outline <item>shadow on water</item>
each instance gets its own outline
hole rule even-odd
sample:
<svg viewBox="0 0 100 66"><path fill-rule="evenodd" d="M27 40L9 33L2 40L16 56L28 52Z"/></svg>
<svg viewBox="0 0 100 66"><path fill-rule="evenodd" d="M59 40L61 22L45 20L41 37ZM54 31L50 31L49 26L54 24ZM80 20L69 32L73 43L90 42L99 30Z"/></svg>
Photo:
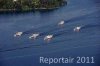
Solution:
<svg viewBox="0 0 100 66"><path fill-rule="evenodd" d="M58 9L36 9L38 10L34 9L33 10L29 10L23 11L19 10L15 11L1 11L0 14L6 15L10 15L14 14L15 15L22 14L33 13L38 12L42 14L45 13L53 12L54 11Z"/></svg>
<svg viewBox="0 0 100 66"><path fill-rule="evenodd" d="M31 10L27 11L6 11L0 12L0 14L7 15L12 15L12 14L16 15L21 14L25 14L31 12L35 13L35 11L29 11Z"/></svg>

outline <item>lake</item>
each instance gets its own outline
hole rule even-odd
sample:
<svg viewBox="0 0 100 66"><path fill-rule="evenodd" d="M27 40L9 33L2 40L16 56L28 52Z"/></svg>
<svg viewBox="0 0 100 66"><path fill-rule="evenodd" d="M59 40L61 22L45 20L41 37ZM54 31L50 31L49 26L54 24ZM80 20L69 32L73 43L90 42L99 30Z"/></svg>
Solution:
<svg viewBox="0 0 100 66"><path fill-rule="evenodd" d="M84 63L78 64L74 63L70 64L52 64L52 66L79 66L98 66L100 65L99 61L100 61L100 22L100 0L68 0L68 2L67 6L64 6L58 9L47 11L34 11L22 13L6 13L0 14L0 66L47 66L50 64L43 64L39 63L39 58L42 57L50 57L54 58L65 57L72 57L76 58L77 56L84 57L94 57L94 59L95 63L89 63L91 64ZM32 33L36 33L34 32L44 33L35 40L30 40L29 37ZM44 39L43 38L47 35L54 35L54 38L49 42L44 41ZM14 37L14 33L21 31L25 33L20 37ZM79 31L81 32L74 32L73 29L78 26L82 26L82 29ZM64 19L65 23L62 27L59 27L57 24Z"/></svg>

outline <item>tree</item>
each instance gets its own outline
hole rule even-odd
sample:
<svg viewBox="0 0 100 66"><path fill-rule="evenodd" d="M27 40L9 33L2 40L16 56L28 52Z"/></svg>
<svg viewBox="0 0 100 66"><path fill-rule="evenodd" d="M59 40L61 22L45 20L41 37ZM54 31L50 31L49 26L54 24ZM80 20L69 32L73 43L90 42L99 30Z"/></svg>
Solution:
<svg viewBox="0 0 100 66"><path fill-rule="evenodd" d="M32 3L33 7L38 7L36 8L40 7L40 0L32 0Z"/></svg>

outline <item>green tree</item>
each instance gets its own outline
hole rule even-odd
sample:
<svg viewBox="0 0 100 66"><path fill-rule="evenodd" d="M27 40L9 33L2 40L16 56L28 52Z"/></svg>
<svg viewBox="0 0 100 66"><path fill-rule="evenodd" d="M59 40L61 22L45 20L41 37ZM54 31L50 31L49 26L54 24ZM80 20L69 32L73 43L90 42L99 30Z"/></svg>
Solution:
<svg viewBox="0 0 100 66"><path fill-rule="evenodd" d="M32 3L33 7L38 7L36 8L40 7L40 0L32 0Z"/></svg>

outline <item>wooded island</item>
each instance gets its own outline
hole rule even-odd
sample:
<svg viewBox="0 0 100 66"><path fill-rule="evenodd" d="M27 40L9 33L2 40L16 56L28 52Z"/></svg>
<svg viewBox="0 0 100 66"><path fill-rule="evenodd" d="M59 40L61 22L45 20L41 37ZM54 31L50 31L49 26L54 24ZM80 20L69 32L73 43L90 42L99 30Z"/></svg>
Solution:
<svg viewBox="0 0 100 66"><path fill-rule="evenodd" d="M68 3L64 0L0 0L0 11L10 11L14 10L14 11L18 10L27 11L25 10L39 9L52 9L57 8L65 4L66 3Z"/></svg>

